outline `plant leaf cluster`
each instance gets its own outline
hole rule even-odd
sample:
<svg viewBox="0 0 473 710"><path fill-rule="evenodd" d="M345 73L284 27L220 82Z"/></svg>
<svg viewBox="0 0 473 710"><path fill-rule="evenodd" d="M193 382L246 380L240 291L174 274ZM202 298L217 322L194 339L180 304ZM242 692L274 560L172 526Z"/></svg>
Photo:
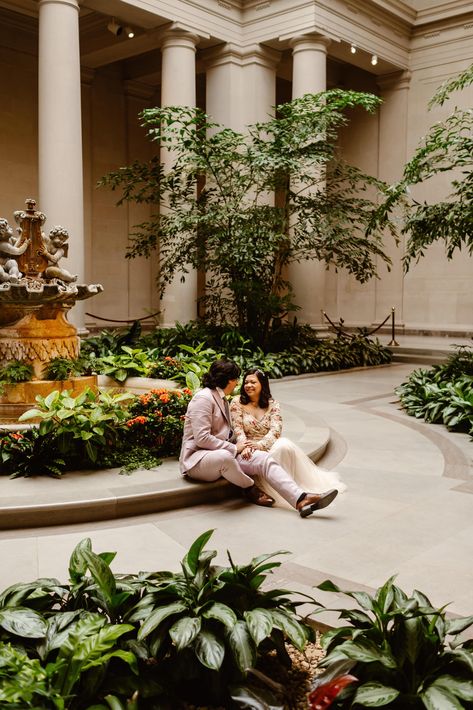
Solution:
<svg viewBox="0 0 473 710"><path fill-rule="evenodd" d="M459 710L473 707L473 640L461 640L460 634L473 625L473 616L463 618L447 619L444 608L436 609L425 595L415 589L410 597L394 584L393 576L372 595L360 591L346 592L328 580L317 586L320 590L344 594L356 603L356 608L338 609L343 625L326 633L321 640L327 654L320 665L327 670L327 681L333 680L334 673L348 672L359 681L346 686L333 702L332 708L371 707L386 707L395 710ZM325 674L317 678L317 685L324 684Z"/></svg>
<svg viewBox="0 0 473 710"><path fill-rule="evenodd" d="M434 367L428 370L419 369L410 374L407 380L395 390L400 400L402 406L408 414L431 423L442 423L451 430L469 433L473 439L473 348L466 346L460 346L455 354L449 357L446 363Z"/></svg>
<svg viewBox="0 0 473 710"><path fill-rule="evenodd" d="M258 699L260 690L248 680L248 673L270 649L275 649L286 663L290 663L284 640L302 650L314 632L296 612L298 603L290 591L275 589L264 591L262 586L268 574L281 563L271 559L279 553L259 556L246 565L236 565L229 556L230 566L221 567L211 564L217 552L204 549L212 533L207 530L192 544L182 561L180 572L163 571L123 575L113 573L110 567L116 553L94 553L89 539L82 540L73 551L69 563L69 584L48 578L13 585L0 594L0 701L1 708L54 708L58 710L159 710L183 707L184 701L231 704L232 685ZM263 698L271 697L271 707L283 708L283 703L268 690L264 687Z"/></svg>

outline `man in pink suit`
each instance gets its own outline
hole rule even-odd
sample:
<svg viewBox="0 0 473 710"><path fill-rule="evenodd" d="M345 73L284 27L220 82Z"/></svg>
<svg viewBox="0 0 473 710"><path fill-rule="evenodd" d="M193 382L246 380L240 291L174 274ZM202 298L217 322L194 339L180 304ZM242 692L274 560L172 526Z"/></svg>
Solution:
<svg viewBox="0 0 473 710"><path fill-rule="evenodd" d="M327 507L337 495L338 491L334 489L322 494L314 494L303 491L286 471L266 452L254 451L250 458L245 459L240 455L245 445L234 443L231 419L227 397L235 389L241 372L237 364L229 360L218 360L213 363L203 379L203 388L195 394L188 406L184 428L183 438L179 462L181 472L194 479L204 481L213 481L223 477L244 490L244 494L249 501L264 506L270 506L275 502L254 483L253 476L258 475L266 479L271 486L305 518L316 510Z"/></svg>

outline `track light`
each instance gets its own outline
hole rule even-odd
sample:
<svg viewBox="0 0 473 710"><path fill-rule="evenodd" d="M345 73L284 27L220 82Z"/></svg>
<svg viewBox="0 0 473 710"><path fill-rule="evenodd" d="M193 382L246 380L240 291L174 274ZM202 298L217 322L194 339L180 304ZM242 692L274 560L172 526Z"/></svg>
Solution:
<svg viewBox="0 0 473 710"><path fill-rule="evenodd" d="M376 54L373 54L371 58L371 63L373 66L377 65L378 62L378 58Z"/></svg>
<svg viewBox="0 0 473 710"><path fill-rule="evenodd" d="M128 38L132 39L135 35L134 31L131 27L127 26L126 28L125 26L125 32Z"/></svg>
<svg viewBox="0 0 473 710"><path fill-rule="evenodd" d="M351 53L354 54L356 53L357 49L356 45L352 43L350 49Z"/></svg>
<svg viewBox="0 0 473 710"><path fill-rule="evenodd" d="M107 29L113 34L118 37L122 34L123 30L123 26L118 23L117 22L115 18L111 18L113 19L107 24Z"/></svg>

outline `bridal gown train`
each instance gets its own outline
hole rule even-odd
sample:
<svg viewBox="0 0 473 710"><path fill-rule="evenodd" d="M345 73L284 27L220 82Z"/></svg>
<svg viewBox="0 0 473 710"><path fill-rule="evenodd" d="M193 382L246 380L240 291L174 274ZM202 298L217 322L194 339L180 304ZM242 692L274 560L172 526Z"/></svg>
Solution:
<svg viewBox="0 0 473 710"><path fill-rule="evenodd" d="M258 442L294 479L305 492L320 493L335 487L341 493L346 490L346 485L341 481L338 473L334 471L328 471L317 466L299 447L286 437L281 437L282 421L278 402L272 400L267 410L261 419L257 419L250 413L242 408L239 402L235 398L231 405L231 410L234 429L237 439L241 441L247 439L254 442ZM258 477L258 485L269 495L275 499L275 504L282 507L291 507L267 482Z"/></svg>

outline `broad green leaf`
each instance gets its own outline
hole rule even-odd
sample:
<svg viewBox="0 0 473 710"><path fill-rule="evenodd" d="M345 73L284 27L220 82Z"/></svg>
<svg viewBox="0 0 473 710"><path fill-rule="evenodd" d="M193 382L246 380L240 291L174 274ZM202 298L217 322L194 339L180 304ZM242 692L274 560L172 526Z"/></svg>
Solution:
<svg viewBox="0 0 473 710"><path fill-rule="evenodd" d="M196 539L183 559L182 565L185 570L190 576L194 576L197 571L199 559L202 550L212 535L214 531L213 529L205 532Z"/></svg>
<svg viewBox="0 0 473 710"><path fill-rule="evenodd" d="M223 663L225 652L225 648L224 644L215 634L208 630L202 629L198 634L195 640L194 649L196 656L201 663L209 669L218 671Z"/></svg>
<svg viewBox="0 0 473 710"><path fill-rule="evenodd" d="M272 610L271 613L274 623L274 625L281 629L298 650L302 651L307 643L307 635L305 630L301 623L294 617L279 611Z"/></svg>
<svg viewBox="0 0 473 710"><path fill-rule="evenodd" d="M201 619L196 617L182 617L173 624L169 630L169 634L177 649L180 650L190 645L194 640L201 629Z"/></svg>
<svg viewBox="0 0 473 710"><path fill-rule="evenodd" d="M175 602L164 607L159 607L152 612L144 622L140 628L137 637L139 641L145 638L153 631L166 619L170 616L187 610L187 608L185 604L181 602Z"/></svg>
<svg viewBox="0 0 473 710"><path fill-rule="evenodd" d="M396 661L391 655L384 651L375 644L365 639L358 639L355 641L347 641L337 647L337 651L344 654L348 658L361 662L367 663L374 662L379 662L388 668L396 668Z"/></svg>
<svg viewBox="0 0 473 710"><path fill-rule="evenodd" d="M203 612L202 616L207 619L212 618L217 620L224 624L228 630L231 630L237 622L237 617L233 610L228 606L219 602L215 602Z"/></svg>
<svg viewBox="0 0 473 710"><path fill-rule="evenodd" d="M250 633L257 647L261 641L270 636L273 626L273 617L271 613L265 609L260 608L256 608L250 611L244 612L244 617Z"/></svg>
<svg viewBox="0 0 473 710"><path fill-rule="evenodd" d="M5 607L0 613L0 626L9 633L25 638L42 638L46 636L47 630L47 623L43 617L37 612L31 609L18 607L14 608Z"/></svg>
<svg viewBox="0 0 473 710"><path fill-rule="evenodd" d="M473 677L469 680L460 680L450 675L444 675L438 677L429 687L441 688L455 695L459 698L466 701L471 702L473 701Z"/></svg>
<svg viewBox="0 0 473 710"><path fill-rule="evenodd" d="M109 566L99 555L95 554L92 550L84 549L82 554L90 572L98 588L99 593L108 604L110 604L112 598L116 591L116 585L115 578Z"/></svg>
<svg viewBox="0 0 473 710"><path fill-rule="evenodd" d="M77 582L85 575L88 565L83 552L92 550L91 538L83 538L74 549L71 555L69 563L69 574L72 581Z"/></svg>
<svg viewBox="0 0 473 710"><path fill-rule="evenodd" d="M470 627L473 623L473 616L469 616L467 617L449 620L446 623L446 633L450 635L455 635L460 633Z"/></svg>
<svg viewBox="0 0 473 710"><path fill-rule="evenodd" d="M430 686L428 689L421 694L421 699L427 710L464 710L464 707L453 694L444 689Z"/></svg>
<svg viewBox="0 0 473 710"><path fill-rule="evenodd" d="M378 707L387 705L395 700L399 694L399 690L388 686L385 686L377 682L370 682L359 687L357 691L353 702L367 707Z"/></svg>
<svg viewBox="0 0 473 710"><path fill-rule="evenodd" d="M404 619L403 622L405 631L406 647L407 657L412 664L415 664L425 642L425 629L421 618L417 617Z"/></svg>
<svg viewBox="0 0 473 710"><path fill-rule="evenodd" d="M244 621L239 620L229 634L228 639L229 644L238 666L241 671L245 672L250 668L254 667L256 660L256 652L253 641L251 637Z"/></svg>

